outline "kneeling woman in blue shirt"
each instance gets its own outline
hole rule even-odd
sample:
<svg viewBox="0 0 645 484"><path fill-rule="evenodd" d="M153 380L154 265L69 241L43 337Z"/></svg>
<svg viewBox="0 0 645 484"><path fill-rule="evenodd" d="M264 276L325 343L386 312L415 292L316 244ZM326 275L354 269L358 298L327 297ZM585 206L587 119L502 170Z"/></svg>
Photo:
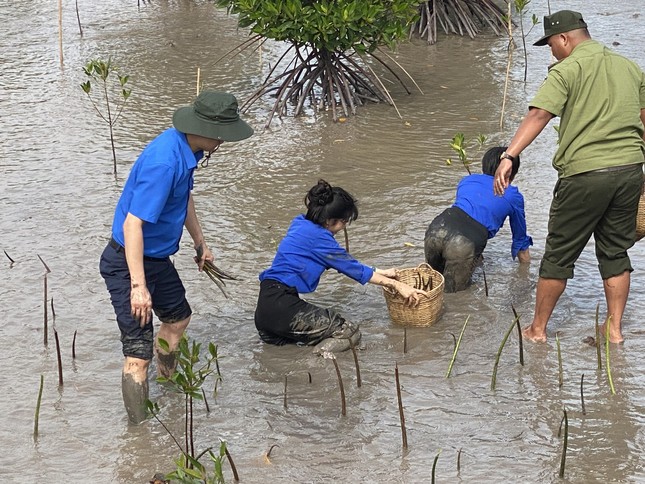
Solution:
<svg viewBox="0 0 645 484"><path fill-rule="evenodd" d="M371 283L396 289L412 306L418 304L419 296L426 293L396 280L396 269L381 270L365 265L355 260L333 237L348 224L358 218L358 211L355 199L341 187L333 187L321 179L305 196L306 215L298 215L292 222L284 238L279 245L271 267L260 274L260 291L255 316L255 325L263 342L279 345L297 343L315 346L315 352L343 351L358 343L361 335L357 324L348 321L334 310L316 306L301 299L298 293L309 293L315 290L324 271L332 268L362 284Z"/></svg>
<svg viewBox="0 0 645 484"><path fill-rule="evenodd" d="M530 261L529 246L533 245L531 237L527 234L523 196L515 186L509 186L503 196L495 196L493 189L494 175L501 158L505 153L505 147L493 147L485 153L482 160L482 174L472 174L465 177L458 184L455 203L435 218L426 231L424 244L426 261L445 276L445 292L456 292L466 289L470 284L472 274L486 246L487 240L494 237L508 216L512 233L511 255L522 263ZM511 182L518 172L520 160L518 155L512 161Z"/></svg>

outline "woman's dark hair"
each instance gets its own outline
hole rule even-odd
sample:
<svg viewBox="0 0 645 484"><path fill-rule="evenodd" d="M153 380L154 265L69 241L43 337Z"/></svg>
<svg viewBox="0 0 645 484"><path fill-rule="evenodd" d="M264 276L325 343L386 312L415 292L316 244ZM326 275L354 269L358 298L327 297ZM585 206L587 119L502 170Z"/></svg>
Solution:
<svg viewBox="0 0 645 484"><path fill-rule="evenodd" d="M310 189L305 197L304 202L307 208L306 219L324 227L326 222L331 219L344 220L348 222L355 221L358 217L357 201L346 191L339 187L333 187L324 180L320 179L317 184Z"/></svg>
<svg viewBox="0 0 645 484"><path fill-rule="evenodd" d="M484 155L482 159L482 170L484 174L494 176L500 162L500 156L506 151L507 147L503 146L497 146L489 149ZM520 166L520 158L518 154L512 164L511 180L514 178L518 171Z"/></svg>

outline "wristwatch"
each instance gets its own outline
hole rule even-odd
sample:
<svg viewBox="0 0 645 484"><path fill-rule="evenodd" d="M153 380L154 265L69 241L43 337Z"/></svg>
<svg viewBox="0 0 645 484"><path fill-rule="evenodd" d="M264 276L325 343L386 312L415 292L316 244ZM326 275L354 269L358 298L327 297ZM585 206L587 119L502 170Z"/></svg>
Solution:
<svg viewBox="0 0 645 484"><path fill-rule="evenodd" d="M514 162L516 161L516 157L509 154L505 152L503 152L500 157L500 160L504 159L508 159Z"/></svg>

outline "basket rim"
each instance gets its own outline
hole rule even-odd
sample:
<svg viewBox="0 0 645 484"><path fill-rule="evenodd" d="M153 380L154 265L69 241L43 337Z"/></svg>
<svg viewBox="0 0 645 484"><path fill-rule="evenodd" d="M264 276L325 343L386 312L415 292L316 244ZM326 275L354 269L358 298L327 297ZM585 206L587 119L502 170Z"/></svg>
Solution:
<svg viewBox="0 0 645 484"><path fill-rule="evenodd" d="M442 273L435 269L429 264L427 262L423 262L415 267L407 267L396 270L410 270L429 269L433 273L430 275L434 276L435 274L439 276L440 280L439 284L435 286L430 290L428 290L426 295L419 295L422 297L428 299L432 298L436 293L439 289L442 289L445 283L445 279ZM383 286L383 290L386 296L390 296L395 299L404 300L403 296L401 296L399 292L394 289L389 287Z"/></svg>

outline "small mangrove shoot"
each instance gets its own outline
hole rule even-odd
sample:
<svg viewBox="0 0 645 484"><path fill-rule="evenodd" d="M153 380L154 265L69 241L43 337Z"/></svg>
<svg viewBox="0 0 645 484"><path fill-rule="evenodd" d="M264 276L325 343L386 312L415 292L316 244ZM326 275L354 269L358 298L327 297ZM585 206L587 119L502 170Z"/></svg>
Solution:
<svg viewBox="0 0 645 484"><path fill-rule="evenodd" d="M600 344L600 340L599 317L599 305L598 303L596 308L595 323L595 343L597 355L597 370L600 371L602 370L602 362Z"/></svg>
<svg viewBox="0 0 645 484"><path fill-rule="evenodd" d="M563 384L563 369L562 362L561 349L559 337L559 332L556 332L555 339L556 339L556 343L558 363L558 382L559 388L562 388Z"/></svg>
<svg viewBox="0 0 645 484"><path fill-rule="evenodd" d="M344 387L339 367L337 361L336 357L332 354L332 360L334 364L338 380L339 387L341 399L341 412L342 416L346 416L346 401Z"/></svg>
<svg viewBox="0 0 645 484"><path fill-rule="evenodd" d="M456 358L459 347L467 325L469 321L470 315L468 315L463 326L458 339L455 345L453 355L451 360L446 374L446 378L449 378Z"/></svg>
<svg viewBox="0 0 645 484"><path fill-rule="evenodd" d="M356 377L357 387L360 388L362 384L360 368L358 359L357 352L355 345L350 341L350 346L353 356L355 364L356 372Z"/></svg>
<svg viewBox="0 0 645 484"><path fill-rule="evenodd" d="M400 383L399 377L398 364L395 363L395 378L397 398L401 425L402 439L402 445L403 449L407 449L408 447L406 426L401 394Z"/></svg>
<svg viewBox="0 0 645 484"><path fill-rule="evenodd" d="M519 316L516 310L512 304L511 303L511 307L515 318L516 318L517 322L518 337L519 347L519 355L520 363L523 367L524 366L524 362L523 341L523 336L521 326L519 320Z"/></svg>
<svg viewBox="0 0 645 484"><path fill-rule="evenodd" d="M581 400L582 414L586 416L586 412L584 398L584 372L581 376L580 385L580 396Z"/></svg>
<svg viewBox="0 0 645 484"><path fill-rule="evenodd" d="M564 435L561 460L560 466L559 477L562 478L564 477L566 459L566 455L568 442L568 418L566 408L564 408L563 411L564 417L563 415L564 425Z"/></svg>
<svg viewBox="0 0 645 484"><path fill-rule="evenodd" d="M507 331L501 343L497 353L492 375L491 384L491 390L495 390L496 383L496 379L497 371L502 351L505 345L508 338L515 327L517 323L517 318L515 318L510 326Z"/></svg>
<svg viewBox="0 0 645 484"><path fill-rule="evenodd" d="M612 395L615 395L615 390L612 377L610 363L610 339L609 341L610 334L610 330L611 316L609 316L606 321L605 326L605 343L606 361L605 365L606 367L606 371L611 392Z"/></svg>
<svg viewBox="0 0 645 484"><path fill-rule="evenodd" d="M43 390L44 382L44 375L41 374L40 379L39 391L38 393L36 409L35 411L34 428L33 436L34 440L37 440L39 431L39 416L41 404Z"/></svg>

